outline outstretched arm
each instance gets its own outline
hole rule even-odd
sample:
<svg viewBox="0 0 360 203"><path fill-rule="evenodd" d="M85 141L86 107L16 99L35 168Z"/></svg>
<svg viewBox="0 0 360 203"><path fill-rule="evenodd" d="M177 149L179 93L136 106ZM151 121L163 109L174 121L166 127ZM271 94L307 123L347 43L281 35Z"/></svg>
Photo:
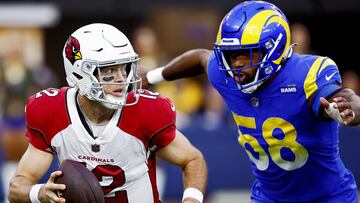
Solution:
<svg viewBox="0 0 360 203"><path fill-rule="evenodd" d="M208 60L212 52L211 50L201 49L195 49L186 52L179 56L174 59L167 64L163 67L152 70L145 74L142 78L142 84L143 88L147 88L152 85L165 81L169 81L187 77L195 76L201 74L206 73L207 66Z"/></svg>
<svg viewBox="0 0 360 203"><path fill-rule="evenodd" d="M168 145L157 152L157 156L164 160L165 160L182 168L183 172L183 176L184 188L185 189L183 203L188 202L195 203L202 202L197 197L201 196L202 200L202 195L205 191L207 180L207 168L206 163L200 151L190 144L186 137L178 131L176 131L176 136L174 140Z"/></svg>
<svg viewBox="0 0 360 203"><path fill-rule="evenodd" d="M356 95L354 91L348 88L344 88L336 93L328 100L324 98L320 98L320 102L324 109L325 109L324 114L325 118L331 118L343 124L350 125L356 125L360 124L360 97Z"/></svg>

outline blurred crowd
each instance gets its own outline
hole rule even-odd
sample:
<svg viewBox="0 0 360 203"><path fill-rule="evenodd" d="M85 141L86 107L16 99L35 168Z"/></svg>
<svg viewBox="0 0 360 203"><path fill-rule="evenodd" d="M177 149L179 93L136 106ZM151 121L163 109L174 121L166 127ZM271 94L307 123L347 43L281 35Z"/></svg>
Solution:
<svg viewBox="0 0 360 203"><path fill-rule="evenodd" d="M40 90L52 86L58 86L58 81L57 76L42 62L41 47L33 42L41 42L39 31L30 29L25 31L22 29L18 30L14 29L0 29L1 50L0 55L0 145L0 172L1 186L0 197L4 200L10 178L14 173L16 169L18 161L28 146L28 142L25 136L25 127L24 108L28 97ZM27 47L31 46L31 51Z"/></svg>
<svg viewBox="0 0 360 203"><path fill-rule="evenodd" d="M0 198L5 201L4 195L10 178L16 169L17 163L19 159L27 147L27 140L25 136L24 109L27 98L38 91L50 87L59 87L59 85L64 83L65 78L58 78L53 69L49 68L39 56L32 56L33 52L43 53L41 46L37 45L38 50L33 50L33 44L29 44L31 51L28 51L23 47L27 40L32 41L31 37L37 38L39 34L31 35L22 35L18 34L14 37L13 33L6 35L4 30L0 30L0 42L3 42L2 38L12 37L12 41L4 42L0 54L0 165L1 178L0 191ZM198 78L181 80L174 82L165 83L152 88L152 90L160 93L171 98L174 102L177 108L177 125L180 130L192 124L192 119L201 117L203 128L210 131L215 129L222 125L231 125L232 120L228 111L218 93L211 87L205 78L200 77ZM159 45L159 36L155 29L150 26L142 25L135 29L131 37L135 50L140 56L141 59L139 65L141 69L147 70L162 66L171 58ZM295 52L303 54L322 54L312 49L311 42L311 34L305 24L299 23L295 23L291 25L292 37L292 41L299 44L294 47ZM343 70L339 66L343 79L343 86L351 88L360 95L360 81L359 76L356 71L348 69ZM159 187L163 187L166 174L162 173L161 162L159 168ZM4 46L4 44L11 44L11 46ZM33 59L37 59L35 64ZM160 188L160 193L164 190Z"/></svg>

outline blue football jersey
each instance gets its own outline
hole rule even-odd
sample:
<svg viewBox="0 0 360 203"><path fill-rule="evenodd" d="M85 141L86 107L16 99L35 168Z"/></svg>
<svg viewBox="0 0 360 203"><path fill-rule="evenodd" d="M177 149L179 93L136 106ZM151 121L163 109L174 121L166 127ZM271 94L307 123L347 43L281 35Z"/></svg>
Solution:
<svg viewBox="0 0 360 203"><path fill-rule="evenodd" d="M330 58L311 55L293 55L280 70L273 81L260 91L248 94L236 89L236 85L226 81L225 73L220 70L214 53L209 59L208 70L208 77L213 86L218 90L232 112L237 125L239 134L238 141L245 150L251 161L252 169L256 179L253 188L253 196L260 192L264 196L275 201L288 202L316 200L331 195L340 194L348 190L354 190L356 184L352 175L345 167L340 158L338 144L338 132L339 124L335 121L325 121L318 116L318 111L309 106L309 99L323 88L331 85L337 88L329 88L332 92L326 91L328 96L340 89L341 79L337 66Z"/></svg>

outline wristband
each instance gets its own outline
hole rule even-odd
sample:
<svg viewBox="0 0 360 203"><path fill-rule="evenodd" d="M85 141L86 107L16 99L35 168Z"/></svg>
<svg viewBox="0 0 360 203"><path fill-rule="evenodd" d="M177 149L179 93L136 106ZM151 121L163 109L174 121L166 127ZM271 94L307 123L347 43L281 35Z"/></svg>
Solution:
<svg viewBox="0 0 360 203"><path fill-rule="evenodd" d="M39 199L38 198L39 193L40 189L43 184L37 184L33 185L31 189L29 194L30 200L33 203L41 203Z"/></svg>
<svg viewBox="0 0 360 203"><path fill-rule="evenodd" d="M164 68L165 67L159 67L161 68L157 68L148 72L147 71L146 77L148 81L148 83L152 85L165 81L164 76L163 78L162 72Z"/></svg>
<svg viewBox="0 0 360 203"><path fill-rule="evenodd" d="M197 200L201 203L203 202L203 195L201 191L195 188L189 187L190 188L186 188L183 194L183 196L182 201L187 198L192 198Z"/></svg>

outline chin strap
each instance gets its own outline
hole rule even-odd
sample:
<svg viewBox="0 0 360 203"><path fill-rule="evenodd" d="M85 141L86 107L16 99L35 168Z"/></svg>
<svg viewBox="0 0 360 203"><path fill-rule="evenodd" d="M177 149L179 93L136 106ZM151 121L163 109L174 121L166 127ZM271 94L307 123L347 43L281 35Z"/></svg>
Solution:
<svg viewBox="0 0 360 203"><path fill-rule="evenodd" d="M263 83L262 81L257 84L253 84L255 83L259 80L257 79L259 75L259 67L257 71L257 72L254 78L254 79L255 80L245 86L249 86L251 87L246 87L240 90L244 93L249 94L250 94L256 91L259 86Z"/></svg>
<svg viewBox="0 0 360 203"><path fill-rule="evenodd" d="M297 44L299 43L295 43L291 44L284 52L284 55L282 59L281 64L285 62L286 60L292 56L293 51L292 47L299 45Z"/></svg>

